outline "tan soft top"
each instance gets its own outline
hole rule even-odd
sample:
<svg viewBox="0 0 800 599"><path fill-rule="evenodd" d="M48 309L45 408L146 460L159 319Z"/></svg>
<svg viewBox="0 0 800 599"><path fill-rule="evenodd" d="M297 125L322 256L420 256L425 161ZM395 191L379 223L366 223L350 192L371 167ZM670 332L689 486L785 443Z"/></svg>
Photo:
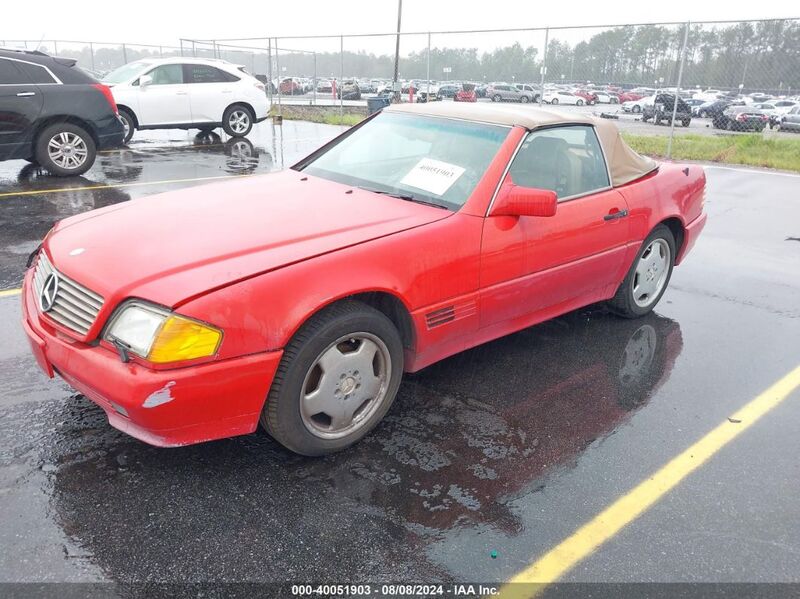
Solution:
<svg viewBox="0 0 800 599"><path fill-rule="evenodd" d="M421 104L394 104L384 110L388 112L397 112L451 118L509 126L520 126L530 130L541 127L559 124L586 124L594 126L608 162L613 186L617 187L639 178L654 170L658 165L654 160L640 155L630 148L623 140L616 126L609 120L571 112L517 105L480 103L433 102Z"/></svg>

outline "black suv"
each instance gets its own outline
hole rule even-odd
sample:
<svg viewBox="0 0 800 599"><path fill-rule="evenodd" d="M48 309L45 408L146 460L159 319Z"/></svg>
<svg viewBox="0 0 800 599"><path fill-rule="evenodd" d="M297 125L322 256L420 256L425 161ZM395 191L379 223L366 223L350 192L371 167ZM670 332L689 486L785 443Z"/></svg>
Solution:
<svg viewBox="0 0 800 599"><path fill-rule="evenodd" d="M652 117L654 124L658 125L663 122L670 123L673 117L673 111L675 108L675 94L657 94L653 105L647 105L643 108L642 115L642 119L645 123ZM681 123L685 128L690 125L692 117L691 109L687 103L679 97L675 114L675 121Z"/></svg>
<svg viewBox="0 0 800 599"><path fill-rule="evenodd" d="M49 56L37 51L0 50L0 160L24 159L39 164L55 175L66 176L82 174L93 165L97 150L120 146L124 137L124 127L118 116L116 105L110 90L74 65L76 60Z"/></svg>

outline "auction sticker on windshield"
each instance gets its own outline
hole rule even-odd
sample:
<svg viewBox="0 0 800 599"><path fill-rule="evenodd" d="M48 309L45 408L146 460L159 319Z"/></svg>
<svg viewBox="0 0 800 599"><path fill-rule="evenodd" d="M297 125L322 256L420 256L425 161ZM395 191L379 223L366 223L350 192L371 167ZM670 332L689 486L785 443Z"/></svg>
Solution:
<svg viewBox="0 0 800 599"><path fill-rule="evenodd" d="M413 187L440 196L444 195L465 171L462 167L429 158L423 158L405 176L400 183L406 186Z"/></svg>

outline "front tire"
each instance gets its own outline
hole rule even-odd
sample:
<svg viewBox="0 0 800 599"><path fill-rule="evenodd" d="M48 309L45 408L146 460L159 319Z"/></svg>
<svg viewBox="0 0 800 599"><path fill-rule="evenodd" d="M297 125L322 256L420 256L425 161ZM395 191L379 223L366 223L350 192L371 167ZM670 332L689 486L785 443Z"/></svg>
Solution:
<svg viewBox="0 0 800 599"><path fill-rule="evenodd" d="M639 105L634 105L631 110L632 110L633 113L639 113L643 110L642 109Z"/></svg>
<svg viewBox="0 0 800 599"><path fill-rule="evenodd" d="M500 102L502 101L502 97L498 94L492 96L492 101L495 102Z"/></svg>
<svg viewBox="0 0 800 599"><path fill-rule="evenodd" d="M243 105L239 104L234 104L226 109L223 116L223 129L230 137L242 137L247 135L252 130L254 118L250 109Z"/></svg>
<svg viewBox="0 0 800 599"><path fill-rule="evenodd" d="M676 251L674 236L669 228L664 225L658 225L644 241L634 261L614 297L608 303L610 310L624 318L638 318L651 312L666 291L673 270Z"/></svg>
<svg viewBox="0 0 800 599"><path fill-rule="evenodd" d="M123 109L119 109L119 115L123 122L125 130L125 134L123 140L123 144L128 144L133 135L135 131L135 119L131 113Z"/></svg>
<svg viewBox="0 0 800 599"><path fill-rule="evenodd" d="M559 103L559 99L557 98L553 98L550 103L554 105L558 105Z"/></svg>
<svg viewBox="0 0 800 599"><path fill-rule="evenodd" d="M520 101L522 103L527 103L530 101L528 97L529 96L521 96Z"/></svg>
<svg viewBox="0 0 800 599"><path fill-rule="evenodd" d="M80 127L69 123L59 123L46 127L38 136L35 148L35 158L40 165L53 174L59 176L76 176L85 173L94 163L96 156L96 147L94 141L87 131Z"/></svg>
<svg viewBox="0 0 800 599"><path fill-rule="evenodd" d="M269 434L287 448L302 455L317 456L329 454L351 446L368 434L387 413L397 393L403 372L403 349L400 337L393 323L381 312L361 302L347 301L332 305L314 316L300 329L285 349L260 419Z"/></svg>
<svg viewBox="0 0 800 599"><path fill-rule="evenodd" d="M584 103L582 99L578 99L576 102L576 106L582 106Z"/></svg>

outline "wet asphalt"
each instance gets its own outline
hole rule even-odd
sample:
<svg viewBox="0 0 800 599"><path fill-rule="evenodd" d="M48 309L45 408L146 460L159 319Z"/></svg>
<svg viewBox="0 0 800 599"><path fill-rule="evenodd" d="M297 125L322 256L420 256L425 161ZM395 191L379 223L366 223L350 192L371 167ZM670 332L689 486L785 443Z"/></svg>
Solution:
<svg viewBox="0 0 800 599"><path fill-rule="evenodd" d="M800 180L799 176L708 167L708 225L693 252L677 270L655 314L639 320L621 320L594 306L458 355L406 378L388 418L365 440L350 450L320 460L293 456L263 433L178 449L155 449L109 427L101 410L57 380L47 380L31 358L19 322L19 297L0 297L0 581L103 581L128 582L277 581L353 582L402 581L503 581L519 571L800 363L800 241ZM565 580L587 582L800 582L800 391L720 451L709 462L568 574ZM245 143L172 131L134 138L129 148L105 153L83 178L55 180L23 162L0 162L0 289L19 287L26 258L54 222L68 215L201 182L192 179L266 172L287 167L338 132L336 127L286 121L282 127L261 123Z"/></svg>

